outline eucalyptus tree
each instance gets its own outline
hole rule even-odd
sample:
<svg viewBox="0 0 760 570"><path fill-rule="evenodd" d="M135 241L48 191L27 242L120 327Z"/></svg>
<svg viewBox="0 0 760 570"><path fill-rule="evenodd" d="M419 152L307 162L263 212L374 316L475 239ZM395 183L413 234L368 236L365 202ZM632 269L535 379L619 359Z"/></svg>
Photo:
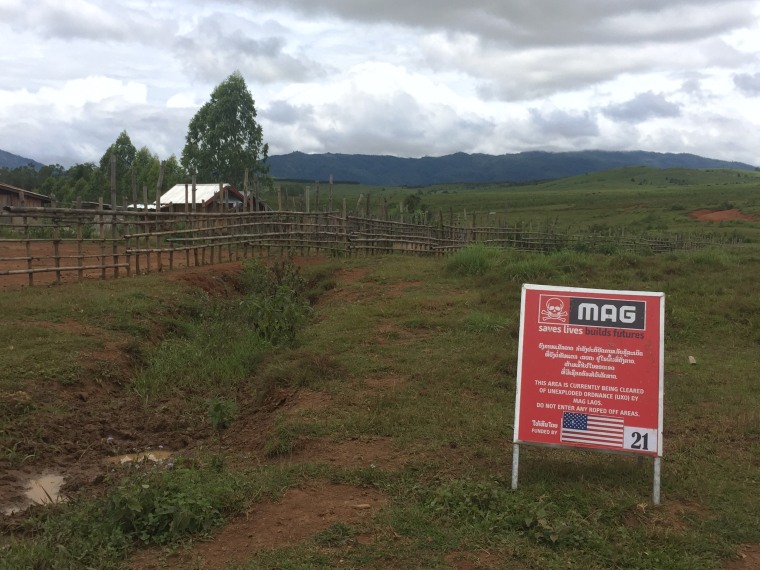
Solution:
<svg viewBox="0 0 760 570"><path fill-rule="evenodd" d="M256 119L257 115L254 100L241 74L237 71L215 87L208 102L203 105L190 122L181 159L182 166L188 175L197 174L198 182L230 182L241 188L246 167L251 177L258 176L268 180L268 144L263 143L263 131Z"/></svg>
<svg viewBox="0 0 760 570"><path fill-rule="evenodd" d="M137 150L130 138L126 130L120 133L115 142L108 147L99 162L101 178L105 181L105 187L101 189L102 195L108 202L109 196L110 164L112 155L116 157L116 168L117 196L122 197L128 197L130 192L131 184L131 168L137 154Z"/></svg>

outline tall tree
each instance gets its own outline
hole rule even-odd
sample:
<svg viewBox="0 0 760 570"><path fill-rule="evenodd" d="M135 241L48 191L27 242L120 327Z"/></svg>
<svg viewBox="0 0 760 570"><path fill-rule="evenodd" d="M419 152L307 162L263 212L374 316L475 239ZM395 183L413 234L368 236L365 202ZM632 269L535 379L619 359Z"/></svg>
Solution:
<svg viewBox="0 0 760 570"><path fill-rule="evenodd" d="M182 165L188 175L197 174L199 182L231 182L241 189L245 168L249 169L250 176L260 176L268 180L268 144L263 143L262 127L256 121L257 114L254 100L241 74L236 71L214 89L208 102L203 105L190 122L181 159Z"/></svg>
<svg viewBox="0 0 760 570"><path fill-rule="evenodd" d="M137 151L125 129L120 134L115 141L105 152L100 160L100 172L106 181L110 180L110 162L112 154L116 156L117 195L120 197L129 197L131 192L131 178L130 169L135 159ZM105 193L106 202L110 199L109 188L102 188Z"/></svg>
<svg viewBox="0 0 760 570"><path fill-rule="evenodd" d="M160 167L160 160L158 155L152 153L145 145L137 151L131 168L135 175L136 186L138 198L138 202L142 200L142 191L144 185L150 189L152 198L159 175ZM186 179L183 171L176 156L173 153L165 162L165 172L163 182L163 189L170 188ZM130 185L131 183L131 172L130 174Z"/></svg>

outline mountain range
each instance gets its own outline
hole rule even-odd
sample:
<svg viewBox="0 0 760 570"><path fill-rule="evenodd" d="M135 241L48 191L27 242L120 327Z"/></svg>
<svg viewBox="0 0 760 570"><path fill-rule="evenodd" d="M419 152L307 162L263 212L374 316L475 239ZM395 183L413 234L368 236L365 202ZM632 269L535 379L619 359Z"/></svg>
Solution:
<svg viewBox="0 0 760 570"><path fill-rule="evenodd" d="M405 158L386 156L347 154L308 154L297 152L269 157L270 173L275 178L311 181L325 180L332 174L335 181L352 181L374 186L420 186L443 183L466 182L523 182L554 179L629 166L648 166L662 169L671 168L703 169L720 168L755 170L754 166L745 163L717 160L690 154L661 153L641 151L609 151L589 150L583 151L554 153L537 151L500 155L458 153L439 157Z"/></svg>
<svg viewBox="0 0 760 570"><path fill-rule="evenodd" d="M6 168L13 169L26 166L32 164L37 169L41 168L44 165L34 160L10 153L0 149L0 168Z"/></svg>
<svg viewBox="0 0 760 570"><path fill-rule="evenodd" d="M433 184L464 182L482 183L495 182L524 182L554 179L629 166L648 166L662 169L671 168L703 169L712 168L724 168L754 171L754 166L745 163L716 160L692 154L661 153L642 151L610 151L589 150L570 152L550 152L536 151L499 155L457 153L438 157L406 158L384 155L338 154L307 154L300 152L269 156L270 174L277 179L309 181L326 180L331 174L336 181L353 182L377 186L421 186ZM15 168L32 164L37 168L44 166L37 161L0 150L0 167Z"/></svg>

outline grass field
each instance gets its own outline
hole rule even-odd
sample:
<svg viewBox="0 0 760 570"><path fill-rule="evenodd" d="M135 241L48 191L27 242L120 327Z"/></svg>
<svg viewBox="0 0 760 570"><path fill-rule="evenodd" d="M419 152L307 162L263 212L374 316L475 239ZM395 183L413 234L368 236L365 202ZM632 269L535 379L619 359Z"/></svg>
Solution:
<svg viewBox="0 0 760 570"><path fill-rule="evenodd" d="M631 232L738 232L756 241L760 240L757 224L738 220L707 225L691 219L686 214L697 209L727 210L736 208L747 214L760 216L760 172L717 170L658 169L647 167L630 167L542 183L519 185L497 184L454 184L415 188L380 188L357 185L335 185L333 205L339 210L345 197L348 210L365 212L366 196L371 194L371 212L376 214L378 205L387 202L389 214L397 218L400 203L410 195L417 194L433 220L437 220L440 213L447 224L453 214L454 223L464 223L464 211L468 214L467 223L471 223L471 215L476 212L478 224L487 225L496 221L512 224L523 222L538 225L555 224L564 231L602 230L624 226ZM326 190L322 187L320 202L324 207L326 203Z"/></svg>
<svg viewBox="0 0 760 570"><path fill-rule="evenodd" d="M751 243L739 248L644 256L561 252L545 255L472 248L446 258L385 257L299 260L300 272L286 262L269 271L257 263L176 274L3 292L0 302L4 325L0 330L0 464L6 474L0 499L12 500L11 482L52 469L66 476L69 501L1 518L0 568L421 568L748 569L760 556L760 389L756 377L760 345L759 246ZM651 505L652 461L573 450L523 447L519 490L511 491L511 445L522 283L666 292L665 416L662 505ZM692 222L676 216L697 208L719 208L725 200L748 212L758 212L755 174L727 188L700 173L698 185L656 189L661 180L646 172L648 184L596 196L593 181L510 188L502 191L524 213L567 213L568 224L592 223L605 207L611 212L606 223L638 223L639 217L659 216L668 226ZM109 468L108 458L159 446L174 452L171 462ZM484 212L500 190L423 193L423 201L460 208L466 192ZM638 170L619 175L621 180L645 176ZM642 193L640 210L630 209L637 192Z"/></svg>

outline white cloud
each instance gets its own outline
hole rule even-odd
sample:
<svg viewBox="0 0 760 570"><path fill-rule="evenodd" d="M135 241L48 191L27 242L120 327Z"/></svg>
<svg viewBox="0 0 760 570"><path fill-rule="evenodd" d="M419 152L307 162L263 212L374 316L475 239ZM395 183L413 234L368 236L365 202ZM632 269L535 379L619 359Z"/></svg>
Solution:
<svg viewBox="0 0 760 570"><path fill-rule="evenodd" d="M272 34L270 30L262 29L248 18L221 13L215 13L198 19L194 27L176 37L173 43L174 52L188 74L193 78L214 83L220 82L236 69L259 84L293 81L298 82L317 78L325 74L324 66L312 60L303 53L288 54L286 38ZM281 26L277 26L279 33L284 31Z"/></svg>
<svg viewBox="0 0 760 570"><path fill-rule="evenodd" d="M309 152L353 152L418 156L429 154L444 154L461 150L476 135L487 136L492 122L472 112L468 107L467 98L457 94L445 85L398 67L378 62L368 62L349 70L333 83L322 87L314 85L307 90L290 87L283 90L282 97L261 113L266 132L277 133L271 140L272 153L287 152L295 148Z"/></svg>
<svg viewBox="0 0 760 570"><path fill-rule="evenodd" d="M105 77L95 76L65 82L60 88L44 87L33 93L25 89L13 91L7 90L0 91L0 115L12 116L14 106L30 109L48 109L64 118L75 119L94 104L105 112L116 112L123 107L146 102L147 87L143 84L132 81L126 82Z"/></svg>
<svg viewBox="0 0 760 570"><path fill-rule="evenodd" d="M33 5L15 0L5 0L0 6L0 16L13 31L19 33L34 33L47 39L56 38L68 40L81 39L108 42L120 42L133 40L138 37L143 40L153 37L164 31L163 22L148 10L132 10L117 3L88 0L38 0Z"/></svg>
<svg viewBox="0 0 760 570"><path fill-rule="evenodd" d="M598 135L599 131L596 119L590 112L572 113L560 110L553 110L547 113L543 113L537 110L530 110L532 124L539 132L543 136L553 138L559 137L567 139L572 139L593 137Z"/></svg>
<svg viewBox="0 0 760 570"><path fill-rule="evenodd" d="M97 159L125 128L134 142L164 156L181 152L188 122L218 83L237 69L243 74L254 97L272 154L292 151L378 153L408 156L436 155L459 151L500 153L534 149L573 150L588 148L689 152L756 163L760 110L757 105L760 47L760 5L753 0L545 0L541 2L482 0L437 0L435 4L397 0L362 2L352 0L265 0L41 0L32 4L18 0L0 0L0 64L5 80L0 90L0 148L45 162L70 163Z"/></svg>
<svg viewBox="0 0 760 570"><path fill-rule="evenodd" d="M741 91L751 96L756 96L760 95L760 73L750 74L738 74L734 76L734 83Z"/></svg>
<svg viewBox="0 0 760 570"><path fill-rule="evenodd" d="M638 94L632 99L623 103L610 105L602 111L611 118L627 122L640 122L654 118L677 117L681 114L681 110L678 104L668 101L666 96L650 91Z"/></svg>

